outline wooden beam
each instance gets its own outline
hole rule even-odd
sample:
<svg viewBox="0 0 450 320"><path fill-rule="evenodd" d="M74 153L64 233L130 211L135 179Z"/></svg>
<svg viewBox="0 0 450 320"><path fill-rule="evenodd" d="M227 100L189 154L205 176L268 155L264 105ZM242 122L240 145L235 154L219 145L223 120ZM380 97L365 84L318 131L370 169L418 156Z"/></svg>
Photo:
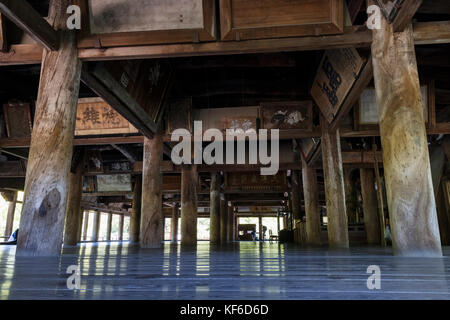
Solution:
<svg viewBox="0 0 450 320"><path fill-rule="evenodd" d="M396 17L393 23L394 32L400 32L404 31L407 26L411 23L413 17L421 5L423 0L403 0L403 1Z"/></svg>
<svg viewBox="0 0 450 320"><path fill-rule="evenodd" d="M156 125L147 113L132 99L129 96L123 87L103 69L105 68L97 67L95 71L91 71L87 68L83 68L81 79L85 84L99 96L104 99L107 103L139 130L141 131L143 135L149 138L152 138L154 132L156 132Z"/></svg>
<svg viewBox="0 0 450 320"><path fill-rule="evenodd" d="M6 17L31 36L35 40L50 51L55 51L59 49L59 43L60 41L58 33L26 0L0 0L0 10Z"/></svg>
<svg viewBox="0 0 450 320"><path fill-rule="evenodd" d="M363 26L355 26L344 29L344 34L316 37L292 38L257 40L253 40L237 42L214 42L190 44L157 45L147 46L129 47L79 49L78 56L83 61L99 61L133 59L146 59L175 57L223 55L257 53L317 50L351 47L370 47L372 40L372 33ZM416 45L421 45L445 43L450 43L450 21L437 21L435 22L421 22L414 24L414 37ZM40 64L42 56L42 47L37 44L12 45L10 51L6 53L0 53L0 66L11 65Z"/></svg>

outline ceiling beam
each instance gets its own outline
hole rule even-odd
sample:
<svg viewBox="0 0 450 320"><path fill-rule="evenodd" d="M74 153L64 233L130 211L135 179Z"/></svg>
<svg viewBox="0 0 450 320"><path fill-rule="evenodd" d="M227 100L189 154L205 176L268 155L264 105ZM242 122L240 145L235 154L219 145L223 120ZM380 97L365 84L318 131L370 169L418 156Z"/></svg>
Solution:
<svg viewBox="0 0 450 320"><path fill-rule="evenodd" d="M351 47L370 47L372 40L372 32L361 25L354 27L347 27L342 35L334 35L315 37L288 38L243 41L239 42L212 42L193 44L154 45L150 46L124 47L94 49L80 49L78 55L82 61L99 61L133 59L145 59L179 57L196 56L207 56L257 53L317 50ZM414 37L416 45L450 43L450 21L440 21L438 22L422 22L414 24ZM0 65L15 65L38 64L42 61L42 46L35 44L12 45L8 53L0 53Z"/></svg>
<svg viewBox="0 0 450 320"><path fill-rule="evenodd" d="M51 51L56 51L59 47L59 39L58 32L54 30L52 26L25 0L0 0L0 11L10 20L48 50Z"/></svg>

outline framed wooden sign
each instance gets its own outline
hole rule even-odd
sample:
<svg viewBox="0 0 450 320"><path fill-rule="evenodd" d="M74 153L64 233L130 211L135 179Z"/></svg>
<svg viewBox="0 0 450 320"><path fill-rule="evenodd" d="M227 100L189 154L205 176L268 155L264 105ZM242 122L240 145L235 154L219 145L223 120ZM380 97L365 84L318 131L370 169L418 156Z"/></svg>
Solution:
<svg viewBox="0 0 450 320"><path fill-rule="evenodd" d="M7 134L9 138L27 138L31 137L32 129L32 123L30 105L29 103L15 102L11 102L4 105L3 108Z"/></svg>
<svg viewBox="0 0 450 320"><path fill-rule="evenodd" d="M338 112L342 104L357 78L364 64L364 60L360 56L355 48L346 48L344 49L339 49L327 50L324 55L320 64L311 90L311 94L322 113L325 118L331 123Z"/></svg>
<svg viewBox="0 0 450 320"><path fill-rule="evenodd" d="M132 191L131 182L131 174L116 174L112 175L97 175L97 192L111 192L128 191Z"/></svg>
<svg viewBox="0 0 450 320"><path fill-rule="evenodd" d="M202 127L203 131L214 128L222 131L225 133L227 129L233 129L238 131L245 132L258 129L259 106L255 106L253 107L244 107L222 108L194 109L192 116L194 121L198 120L202 122Z"/></svg>
<svg viewBox="0 0 450 320"><path fill-rule="evenodd" d="M268 175L266 176L262 175L258 172L229 172L225 174L225 188L228 190L260 191L283 190L287 189L287 181L285 172L280 171L275 175Z"/></svg>
<svg viewBox="0 0 450 320"><path fill-rule="evenodd" d="M78 106L77 110L75 136L96 135L122 134L127 133L138 133L138 130L130 123L118 113L101 98L83 98L78 100Z"/></svg>
<svg viewBox="0 0 450 320"><path fill-rule="evenodd" d="M129 95L150 117L156 123L160 115L161 108L168 90L169 84L172 74L172 68L169 63L155 60L123 60L125 61L104 62L104 69L126 90Z"/></svg>
<svg viewBox="0 0 450 320"><path fill-rule="evenodd" d="M131 1L115 0L76 0L75 4L79 5L82 11L82 26L78 44L80 48L125 46L212 41L216 39L215 1L211 0L135 0Z"/></svg>
<svg viewBox="0 0 450 320"><path fill-rule="evenodd" d="M261 127L264 129L299 129L307 131L311 131L313 126L313 122L312 101L291 101L287 102L265 103L261 103L260 113Z"/></svg>
<svg viewBox="0 0 450 320"><path fill-rule="evenodd" d="M269 38L292 37L333 34L339 34L343 32L343 0L327 0L305 1L279 0L220 0L221 40L244 40Z"/></svg>
<svg viewBox="0 0 450 320"><path fill-rule="evenodd" d="M168 133L171 134L177 129L186 129L192 133L191 115L192 105L192 98L186 98L184 99L179 99L168 102Z"/></svg>
<svg viewBox="0 0 450 320"><path fill-rule="evenodd" d="M361 95L359 103L355 109L355 129L360 130L373 129L377 127L379 123L378 114L378 107L376 101L376 95L375 88L371 87L365 89ZM432 82L428 82L421 84L421 92L424 117L426 124L429 125L434 116L434 112L435 108L434 103L434 86Z"/></svg>

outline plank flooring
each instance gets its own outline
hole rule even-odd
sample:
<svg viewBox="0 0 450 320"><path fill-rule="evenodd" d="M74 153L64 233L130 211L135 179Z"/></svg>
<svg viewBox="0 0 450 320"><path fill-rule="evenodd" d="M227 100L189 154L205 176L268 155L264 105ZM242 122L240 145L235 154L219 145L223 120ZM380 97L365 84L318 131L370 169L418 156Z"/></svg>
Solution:
<svg viewBox="0 0 450 320"><path fill-rule="evenodd" d="M162 249L143 249L127 243L86 243L74 248L65 248L62 256L58 258L35 258L15 257L15 247L0 246L0 299L238 299L383 299L450 299L450 247L444 248L444 258L402 258L392 256L391 248L358 247L345 251L331 251L327 247L307 248L266 243L241 242L225 246L212 246L207 242L200 242L196 248L184 248L166 243ZM369 276L366 272L369 265L378 265L381 270L381 290L368 290L366 283ZM69 276L66 272L69 265L78 265L81 273L81 289L69 290L66 283Z"/></svg>

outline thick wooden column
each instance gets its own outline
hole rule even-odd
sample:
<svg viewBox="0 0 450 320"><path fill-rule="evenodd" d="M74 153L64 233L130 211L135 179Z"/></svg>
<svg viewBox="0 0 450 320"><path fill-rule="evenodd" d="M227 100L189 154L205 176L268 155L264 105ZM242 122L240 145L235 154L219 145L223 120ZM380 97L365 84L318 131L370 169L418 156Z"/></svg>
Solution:
<svg viewBox="0 0 450 320"><path fill-rule="evenodd" d="M49 16L48 21L55 29L64 30L59 33L60 39L60 47L58 51L44 51L42 60L40 81L26 175L25 197L20 225L20 233L17 246L17 255L37 256L42 255L60 255L66 210L67 193L69 182L69 173L72 156L74 131L81 70L81 62L77 59L76 31L66 31L67 7L73 3L69 0L52 0L50 4Z"/></svg>
<svg viewBox="0 0 450 320"><path fill-rule="evenodd" d="M228 233L227 229L228 223L227 224L228 217L227 202L225 199L223 194L222 193L220 200L220 242L224 244L225 243L227 242Z"/></svg>
<svg viewBox="0 0 450 320"><path fill-rule="evenodd" d="M301 219L301 201L300 197L299 178L299 172L295 170L292 171L291 180L291 198L292 212L294 221L294 225L295 227L297 221Z"/></svg>
<svg viewBox="0 0 450 320"><path fill-rule="evenodd" d="M107 224L106 236L106 240L109 241L111 240L112 224L112 214L110 213L108 213Z"/></svg>
<svg viewBox="0 0 450 320"><path fill-rule="evenodd" d="M375 244L379 245L381 242L381 235L380 220L378 215L378 211L377 194L375 187L375 174L373 169L367 168L360 169L361 188L363 205L364 222L367 240L367 244Z"/></svg>
<svg viewBox="0 0 450 320"><path fill-rule="evenodd" d="M181 204L181 245L197 245L197 218L198 214L197 209L197 190L198 180L197 165L186 165L182 167Z"/></svg>
<svg viewBox="0 0 450 320"><path fill-rule="evenodd" d="M124 224L124 215L120 215L119 218L119 241L123 241Z"/></svg>
<svg viewBox="0 0 450 320"><path fill-rule="evenodd" d="M133 193L132 208L132 212L130 220L130 242L134 243L138 243L139 241L140 226L141 216L142 192L142 180L141 176L136 176L135 181Z"/></svg>
<svg viewBox="0 0 450 320"><path fill-rule="evenodd" d="M17 198L17 191L14 191L13 197L12 201L8 201L8 209L6 223L4 236L6 237L10 237L13 232L13 227L15 211Z"/></svg>
<svg viewBox="0 0 450 320"><path fill-rule="evenodd" d="M322 132L322 140L321 144L326 198L326 204L328 223L328 239L330 247L339 247L346 248L349 246L348 233L348 226L345 199L345 193L343 171L339 130L333 131L329 130L327 120L321 115L320 120Z"/></svg>
<svg viewBox="0 0 450 320"><path fill-rule="evenodd" d="M163 146L162 135L158 132L152 139L144 138L144 157L143 161L142 190L141 224L140 233L140 245L144 248L158 248L162 247L164 238L163 226L162 197L162 179L161 166Z"/></svg>
<svg viewBox="0 0 450 320"><path fill-rule="evenodd" d="M81 207L79 217L78 229L77 236L77 242L81 242L82 238L83 221L84 217L84 212L85 212L83 207Z"/></svg>
<svg viewBox="0 0 450 320"><path fill-rule="evenodd" d="M259 240L262 241L263 241L263 227L262 216L259 216L258 220L260 221L258 221L259 225Z"/></svg>
<svg viewBox="0 0 450 320"><path fill-rule="evenodd" d="M171 229L171 242L173 243L177 243L178 241L178 233L179 213L179 207L178 203L174 203L172 209Z"/></svg>
<svg viewBox="0 0 450 320"><path fill-rule="evenodd" d="M90 212L89 211L85 211L84 224L83 239L84 241L88 240L88 232L89 216Z"/></svg>
<svg viewBox="0 0 450 320"><path fill-rule="evenodd" d="M99 239L99 234L101 218L101 213L98 211L94 211L94 217L92 235L92 241L97 242Z"/></svg>
<svg viewBox="0 0 450 320"><path fill-rule="evenodd" d="M80 215L82 215L81 205L83 184L83 175L84 161L78 161L78 163L74 169L75 172L71 172L69 175L69 186L66 213L64 235L64 246L76 246L78 241L78 233L80 226Z"/></svg>
<svg viewBox="0 0 450 320"><path fill-rule="evenodd" d="M306 218L306 243L313 245L321 245L321 236L320 215L318 209L318 199L317 176L316 169L309 166L303 158L302 161L302 175L303 189L304 199Z"/></svg>
<svg viewBox="0 0 450 320"><path fill-rule="evenodd" d="M402 32L394 33L392 26L382 17L381 30L373 30L372 55L373 59L374 75L383 153L383 162L394 254L405 256L441 256L442 253L434 193L433 189L427 138L415 52L412 28L411 24Z"/></svg>
<svg viewBox="0 0 450 320"><path fill-rule="evenodd" d="M216 244L220 243L220 184L220 175L217 173L211 173L210 196L210 244Z"/></svg>
<svg viewBox="0 0 450 320"><path fill-rule="evenodd" d="M228 237L227 235L228 242L232 242L234 241L233 236L234 227L233 229L234 211L234 206L232 205L227 207L228 211L228 215L227 213L228 219L227 223L228 225L227 229L228 233Z"/></svg>

